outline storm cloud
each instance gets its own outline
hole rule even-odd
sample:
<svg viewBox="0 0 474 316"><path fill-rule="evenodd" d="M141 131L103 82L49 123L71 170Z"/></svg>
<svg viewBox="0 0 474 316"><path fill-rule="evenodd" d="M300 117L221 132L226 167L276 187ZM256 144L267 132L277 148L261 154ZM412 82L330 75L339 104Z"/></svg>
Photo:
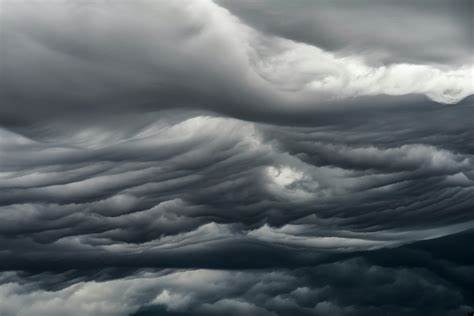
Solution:
<svg viewBox="0 0 474 316"><path fill-rule="evenodd" d="M0 315L397 315L461 315L474 309L474 259L471 247L474 225L474 135L472 5L469 1L410 1L362 1L350 4L342 1L132 1L0 0Z"/></svg>

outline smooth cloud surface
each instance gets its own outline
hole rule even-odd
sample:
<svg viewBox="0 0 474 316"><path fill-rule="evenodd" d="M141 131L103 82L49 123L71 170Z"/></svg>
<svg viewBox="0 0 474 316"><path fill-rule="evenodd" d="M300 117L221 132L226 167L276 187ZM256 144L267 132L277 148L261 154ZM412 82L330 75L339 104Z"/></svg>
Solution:
<svg viewBox="0 0 474 316"><path fill-rule="evenodd" d="M473 67L472 61L441 65L407 62L373 65L368 64L363 54L356 51L342 54L336 51L326 51L313 45L263 33L249 26L225 9L210 1L174 2L159 1L109 2L74 2L59 0L44 2L2 0L2 21L2 69L8 76L1 77L2 117L5 124L17 124L26 121L59 117L63 120L80 115L106 116L110 113L132 112L181 106L210 110L250 118L258 113L285 113L291 116L303 110L312 111L324 104L362 96L422 94L439 103L455 103L473 93L472 75Z"/></svg>

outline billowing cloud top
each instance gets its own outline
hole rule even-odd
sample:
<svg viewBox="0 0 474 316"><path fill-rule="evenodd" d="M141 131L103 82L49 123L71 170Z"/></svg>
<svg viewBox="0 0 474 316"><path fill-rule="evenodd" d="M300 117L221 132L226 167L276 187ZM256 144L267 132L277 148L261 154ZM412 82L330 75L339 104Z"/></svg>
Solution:
<svg viewBox="0 0 474 316"><path fill-rule="evenodd" d="M466 17L469 2L449 5L452 10L444 11L446 4L436 4L432 10L420 13L419 4L395 6L391 3L379 3L368 10L363 7L341 3L271 2L230 2L221 6L210 1L77 1L51 0L46 2L2 0L2 73L9 74L1 77L2 120L5 125L42 119L97 115L106 116L115 113L182 107L204 109L251 119L275 115L301 115L306 112L313 112L324 105L331 107L346 100L357 104L360 97L383 95L393 96L418 94L440 103L455 103L473 93L472 75L473 71L472 46L469 29L470 14ZM325 45L324 37L334 38L335 44ZM385 18L384 12L391 12L391 18ZM459 21L457 11L463 12Z"/></svg>
<svg viewBox="0 0 474 316"><path fill-rule="evenodd" d="M474 309L474 253L470 250L474 221L474 138L472 1L367 1L356 3L344 1L162 1L142 0L132 1L0 0L0 315L275 315L420 315L458 315Z"/></svg>

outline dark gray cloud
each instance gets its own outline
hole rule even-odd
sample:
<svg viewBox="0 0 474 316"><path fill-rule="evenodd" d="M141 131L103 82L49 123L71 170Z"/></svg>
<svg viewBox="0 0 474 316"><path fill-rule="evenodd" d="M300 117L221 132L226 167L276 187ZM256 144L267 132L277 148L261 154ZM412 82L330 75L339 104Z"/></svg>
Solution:
<svg viewBox="0 0 474 316"><path fill-rule="evenodd" d="M472 65L469 2L402 2L361 2L358 6L344 2L216 1L77 1L53 0L46 2L1 0L0 77L0 315L134 315L459 315L473 309L473 255L469 248L474 224L474 150Z"/></svg>
<svg viewBox="0 0 474 316"><path fill-rule="evenodd" d="M403 1L360 1L356 2L340 1L313 1L299 0L290 2L286 1L237 1L219 0L218 2L248 23L267 33L310 44L343 54L359 53L369 56L368 61L374 63L427 63L456 64L472 60L472 54L474 47L472 11L473 7L472 2L467 0L445 1L431 0Z"/></svg>
<svg viewBox="0 0 474 316"><path fill-rule="evenodd" d="M284 266L322 262L333 256L340 257L350 252L394 246L421 239L451 234L471 227L473 219L471 215L473 187L472 148L463 145L473 137L472 130L466 128L473 106L460 106L439 111L427 110L418 114L395 111L389 116L380 114L370 123L353 118L318 127L288 127L246 122L226 117L201 115L169 121L167 117L122 138L107 130L83 129L82 133L55 139L54 143L31 139L5 130L2 145L1 218L2 247L7 251L1 256L4 269L14 268L67 270L72 268L116 267L189 267L224 268ZM415 127L406 120L416 114L425 118ZM460 117L458 121L439 126L437 122L443 117L448 123L451 116ZM229 260L235 249L241 254ZM391 134L394 125L400 130ZM456 142L461 135L464 142Z"/></svg>
<svg viewBox="0 0 474 316"><path fill-rule="evenodd" d="M2 273L0 280L1 310L6 315L44 315L130 315L138 316L155 315L298 315L371 315L390 314L413 315L425 314L434 315L461 315L471 310L474 304L472 268L474 258L472 249L462 249L456 245L468 243L473 237L472 231L388 250L381 250L353 254L351 258L305 267L285 269L246 270L242 271L202 269L182 270L177 269L122 271L105 270L97 271L35 274L14 272Z"/></svg>

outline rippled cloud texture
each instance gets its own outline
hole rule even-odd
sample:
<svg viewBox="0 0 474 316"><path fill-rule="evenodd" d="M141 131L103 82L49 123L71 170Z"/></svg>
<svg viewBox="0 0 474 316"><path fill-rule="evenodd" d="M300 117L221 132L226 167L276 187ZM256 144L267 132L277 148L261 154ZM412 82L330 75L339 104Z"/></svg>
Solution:
<svg viewBox="0 0 474 316"><path fill-rule="evenodd" d="M473 9L471 1L306 1L255 0L135 1L0 0L0 316L30 316L275 315L462 315L474 309L474 146Z"/></svg>

